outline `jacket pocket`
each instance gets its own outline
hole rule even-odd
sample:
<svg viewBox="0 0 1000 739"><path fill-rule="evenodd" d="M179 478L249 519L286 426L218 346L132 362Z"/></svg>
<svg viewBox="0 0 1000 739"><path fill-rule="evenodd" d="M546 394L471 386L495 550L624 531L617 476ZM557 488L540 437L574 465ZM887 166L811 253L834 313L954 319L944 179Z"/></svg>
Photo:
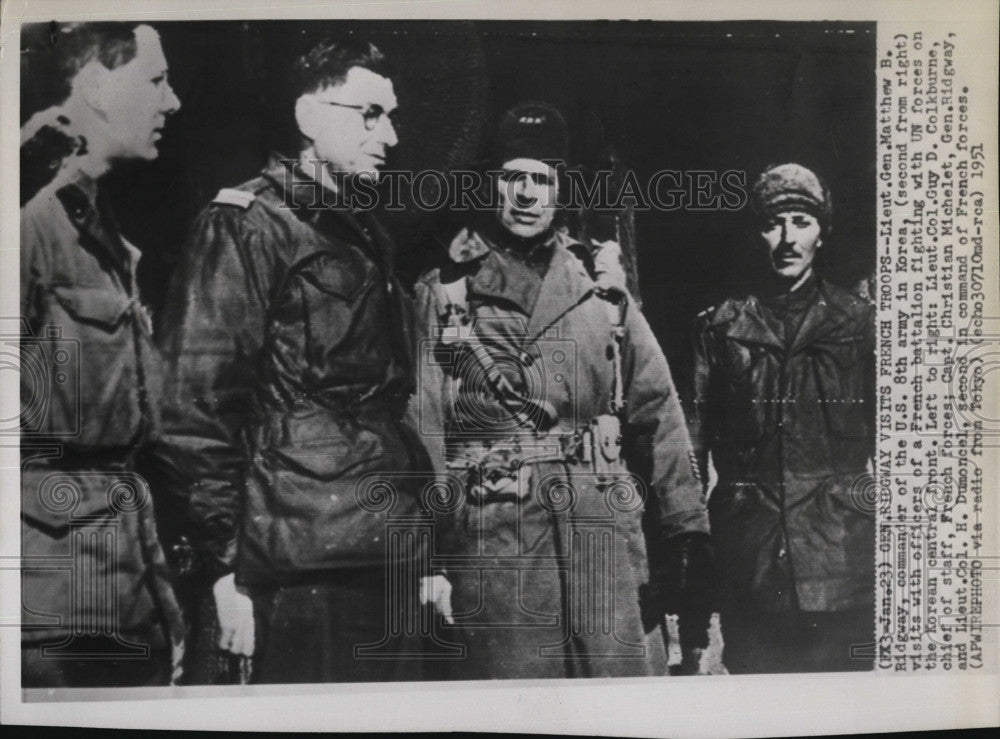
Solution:
<svg viewBox="0 0 1000 739"><path fill-rule="evenodd" d="M878 503L878 489L875 484L874 477L869 473L865 472L854 475L831 475L823 488L817 492L823 498L820 504L831 520L842 523L846 531L849 527L850 521L857 517L874 520Z"/></svg>
<svg viewBox="0 0 1000 739"><path fill-rule="evenodd" d="M95 287L63 286L51 286L54 298L64 310L81 323L98 326L107 330L113 330L120 324L132 305L132 299L121 293L117 293L104 288Z"/></svg>
<svg viewBox="0 0 1000 739"><path fill-rule="evenodd" d="M330 254L321 254L300 268L299 274L303 282L310 287L322 293L348 301L356 300L369 288L375 279L375 266L353 255L340 257Z"/></svg>
<svg viewBox="0 0 1000 739"><path fill-rule="evenodd" d="M314 480L320 483L333 481L341 478L350 477L367 469L381 460L384 456L374 443L369 449L348 444L344 441L331 439L327 444L318 443L297 447L288 447L270 450L268 455L279 470Z"/></svg>
<svg viewBox="0 0 1000 739"><path fill-rule="evenodd" d="M133 439L140 422L138 399L137 353L133 331L134 299L112 287L56 284L47 288L43 311L35 318L38 329L46 328L46 335L26 346L37 372L45 375L45 407L36 411L37 388L32 390L30 378L22 377L22 415L33 433L58 435L73 434L75 444L84 447L124 446Z"/></svg>
<svg viewBox="0 0 1000 739"><path fill-rule="evenodd" d="M860 337L853 336L824 342L815 346L813 358L817 376L822 384L821 393L825 414L830 430L837 439L858 440L867 438L871 426L874 409L866 402L870 393L865 386L864 357L864 344Z"/></svg>
<svg viewBox="0 0 1000 739"><path fill-rule="evenodd" d="M725 358L723 408L724 419L722 426L725 435L738 447L754 446L766 434L773 431L776 390L772 393L770 386L772 377L776 372L768 370L770 359L767 349L761 346L729 342Z"/></svg>
<svg viewBox="0 0 1000 739"><path fill-rule="evenodd" d="M265 577L285 573L380 564L385 561L387 541L392 516L412 514L417 498L406 489L396 462L389 456L335 444L273 452L255 460L249 476L247 490L247 514L243 523L243 553L248 556L249 567Z"/></svg>
<svg viewBox="0 0 1000 739"><path fill-rule="evenodd" d="M353 256L344 257L324 254L301 266L295 282L304 315L306 350L309 363L328 370L333 367L360 360L343 351L344 345L353 343L355 338L365 331L371 331L374 324L365 314L367 301L365 297L375 283L377 271L373 265Z"/></svg>
<svg viewBox="0 0 1000 739"><path fill-rule="evenodd" d="M24 471L22 481L22 516L26 519L42 524L51 535L58 538L66 535L73 521L91 520L105 516L110 520L151 507L152 502L148 486L139 474L128 471L105 471L91 470L71 471L48 468L29 469Z"/></svg>
<svg viewBox="0 0 1000 739"><path fill-rule="evenodd" d="M384 435L362 422L353 421L338 413L315 408L298 412L291 412L273 417L262 427L255 443L274 469L286 470L322 481L330 481L350 474L355 469L363 470L367 465L374 464L387 455Z"/></svg>
<svg viewBox="0 0 1000 739"><path fill-rule="evenodd" d="M774 557L782 529L782 513L774 491L752 481L735 481L718 485L711 493L708 503L712 539L717 561L720 595L726 598L768 597L775 590L766 584L775 580L777 568Z"/></svg>

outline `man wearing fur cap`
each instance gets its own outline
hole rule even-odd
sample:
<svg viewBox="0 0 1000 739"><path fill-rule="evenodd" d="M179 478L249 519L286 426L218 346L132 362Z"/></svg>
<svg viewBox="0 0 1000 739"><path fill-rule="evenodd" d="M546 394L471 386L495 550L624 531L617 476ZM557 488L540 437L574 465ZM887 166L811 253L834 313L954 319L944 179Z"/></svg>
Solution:
<svg viewBox="0 0 1000 739"><path fill-rule="evenodd" d="M488 678L636 676L666 672L663 640L643 637L663 622L665 610L680 611L686 668L697 671L699 651L706 645L709 605L705 602L708 522L703 495L692 464L691 447L666 360L647 323L624 288L617 259L607 257L618 245L607 245L595 261L585 247L553 227L559 187L556 165L565 159L568 137L560 112L543 103L522 103L504 114L495 138L498 169L496 210L482 227L462 230L451 244L452 263L427 275L416 285L420 328L426 333L419 359L420 422L425 439L439 440L439 458L461 494L438 513L435 553L448 563L425 590L452 626L443 633L466 647L465 659L454 661L454 677Z"/></svg>
<svg viewBox="0 0 1000 739"><path fill-rule="evenodd" d="M799 164L785 164L767 169L754 184L751 201L757 218L762 258L769 260L770 278L753 296L728 300L698 316L695 333L695 420L693 437L704 481L709 479L709 457L719 477L709 499L713 541L721 579L721 620L726 668L735 673L865 670L873 666L865 655L874 639L874 512L861 493L874 448L873 421L874 310L867 301L816 276L814 260L831 231L830 192L816 174Z"/></svg>

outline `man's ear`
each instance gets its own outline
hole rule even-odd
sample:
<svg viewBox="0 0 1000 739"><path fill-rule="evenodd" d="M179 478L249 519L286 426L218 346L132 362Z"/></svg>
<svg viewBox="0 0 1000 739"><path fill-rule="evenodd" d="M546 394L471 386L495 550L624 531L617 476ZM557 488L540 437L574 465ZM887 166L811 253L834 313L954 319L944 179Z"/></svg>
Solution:
<svg viewBox="0 0 1000 739"><path fill-rule="evenodd" d="M298 98L295 104L295 117L298 128L302 135L311 140L315 140L315 134L318 125L317 118L317 105L315 100L308 96L304 95Z"/></svg>
<svg viewBox="0 0 1000 739"><path fill-rule="evenodd" d="M108 70L97 59L93 59L83 66L75 76L72 83L72 94L85 102L87 106L103 116L106 107L104 100L106 94Z"/></svg>

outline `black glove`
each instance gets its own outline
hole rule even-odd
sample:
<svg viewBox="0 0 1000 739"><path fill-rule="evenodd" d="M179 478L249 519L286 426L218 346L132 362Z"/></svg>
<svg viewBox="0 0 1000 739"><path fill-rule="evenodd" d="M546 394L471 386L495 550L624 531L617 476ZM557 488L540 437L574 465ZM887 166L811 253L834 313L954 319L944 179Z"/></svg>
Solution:
<svg viewBox="0 0 1000 739"><path fill-rule="evenodd" d="M640 607L644 631L649 634L661 622L665 613L676 613L679 617L679 635L682 649L707 647L708 641L708 630L713 608L714 555L708 534L693 532L680 535L652 544L650 555L650 582L640 588Z"/></svg>

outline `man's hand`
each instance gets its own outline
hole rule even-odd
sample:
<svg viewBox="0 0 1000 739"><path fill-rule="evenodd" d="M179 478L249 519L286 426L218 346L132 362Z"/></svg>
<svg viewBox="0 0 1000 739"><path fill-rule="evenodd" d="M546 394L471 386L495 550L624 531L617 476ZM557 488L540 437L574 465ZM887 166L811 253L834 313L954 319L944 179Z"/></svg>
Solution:
<svg viewBox="0 0 1000 739"><path fill-rule="evenodd" d="M255 628L252 601L241 588L237 588L234 574L230 573L217 580L213 587L213 592L220 629L218 647L235 655L249 657L254 653Z"/></svg>
<svg viewBox="0 0 1000 739"><path fill-rule="evenodd" d="M421 578L419 591L420 605L431 604L437 613L443 616L446 623L450 625L454 624L451 599L452 586L445 576L439 574Z"/></svg>
<svg viewBox="0 0 1000 739"><path fill-rule="evenodd" d="M713 585L714 557L709 537L705 533L692 532L669 538L657 538L650 542L651 564L650 583L640 588L640 609L644 629L648 634L658 624L662 624L665 613L676 613L679 618L679 637L682 653L682 663L674 674L690 675L701 674L701 657L708 644L708 632L713 606Z"/></svg>

